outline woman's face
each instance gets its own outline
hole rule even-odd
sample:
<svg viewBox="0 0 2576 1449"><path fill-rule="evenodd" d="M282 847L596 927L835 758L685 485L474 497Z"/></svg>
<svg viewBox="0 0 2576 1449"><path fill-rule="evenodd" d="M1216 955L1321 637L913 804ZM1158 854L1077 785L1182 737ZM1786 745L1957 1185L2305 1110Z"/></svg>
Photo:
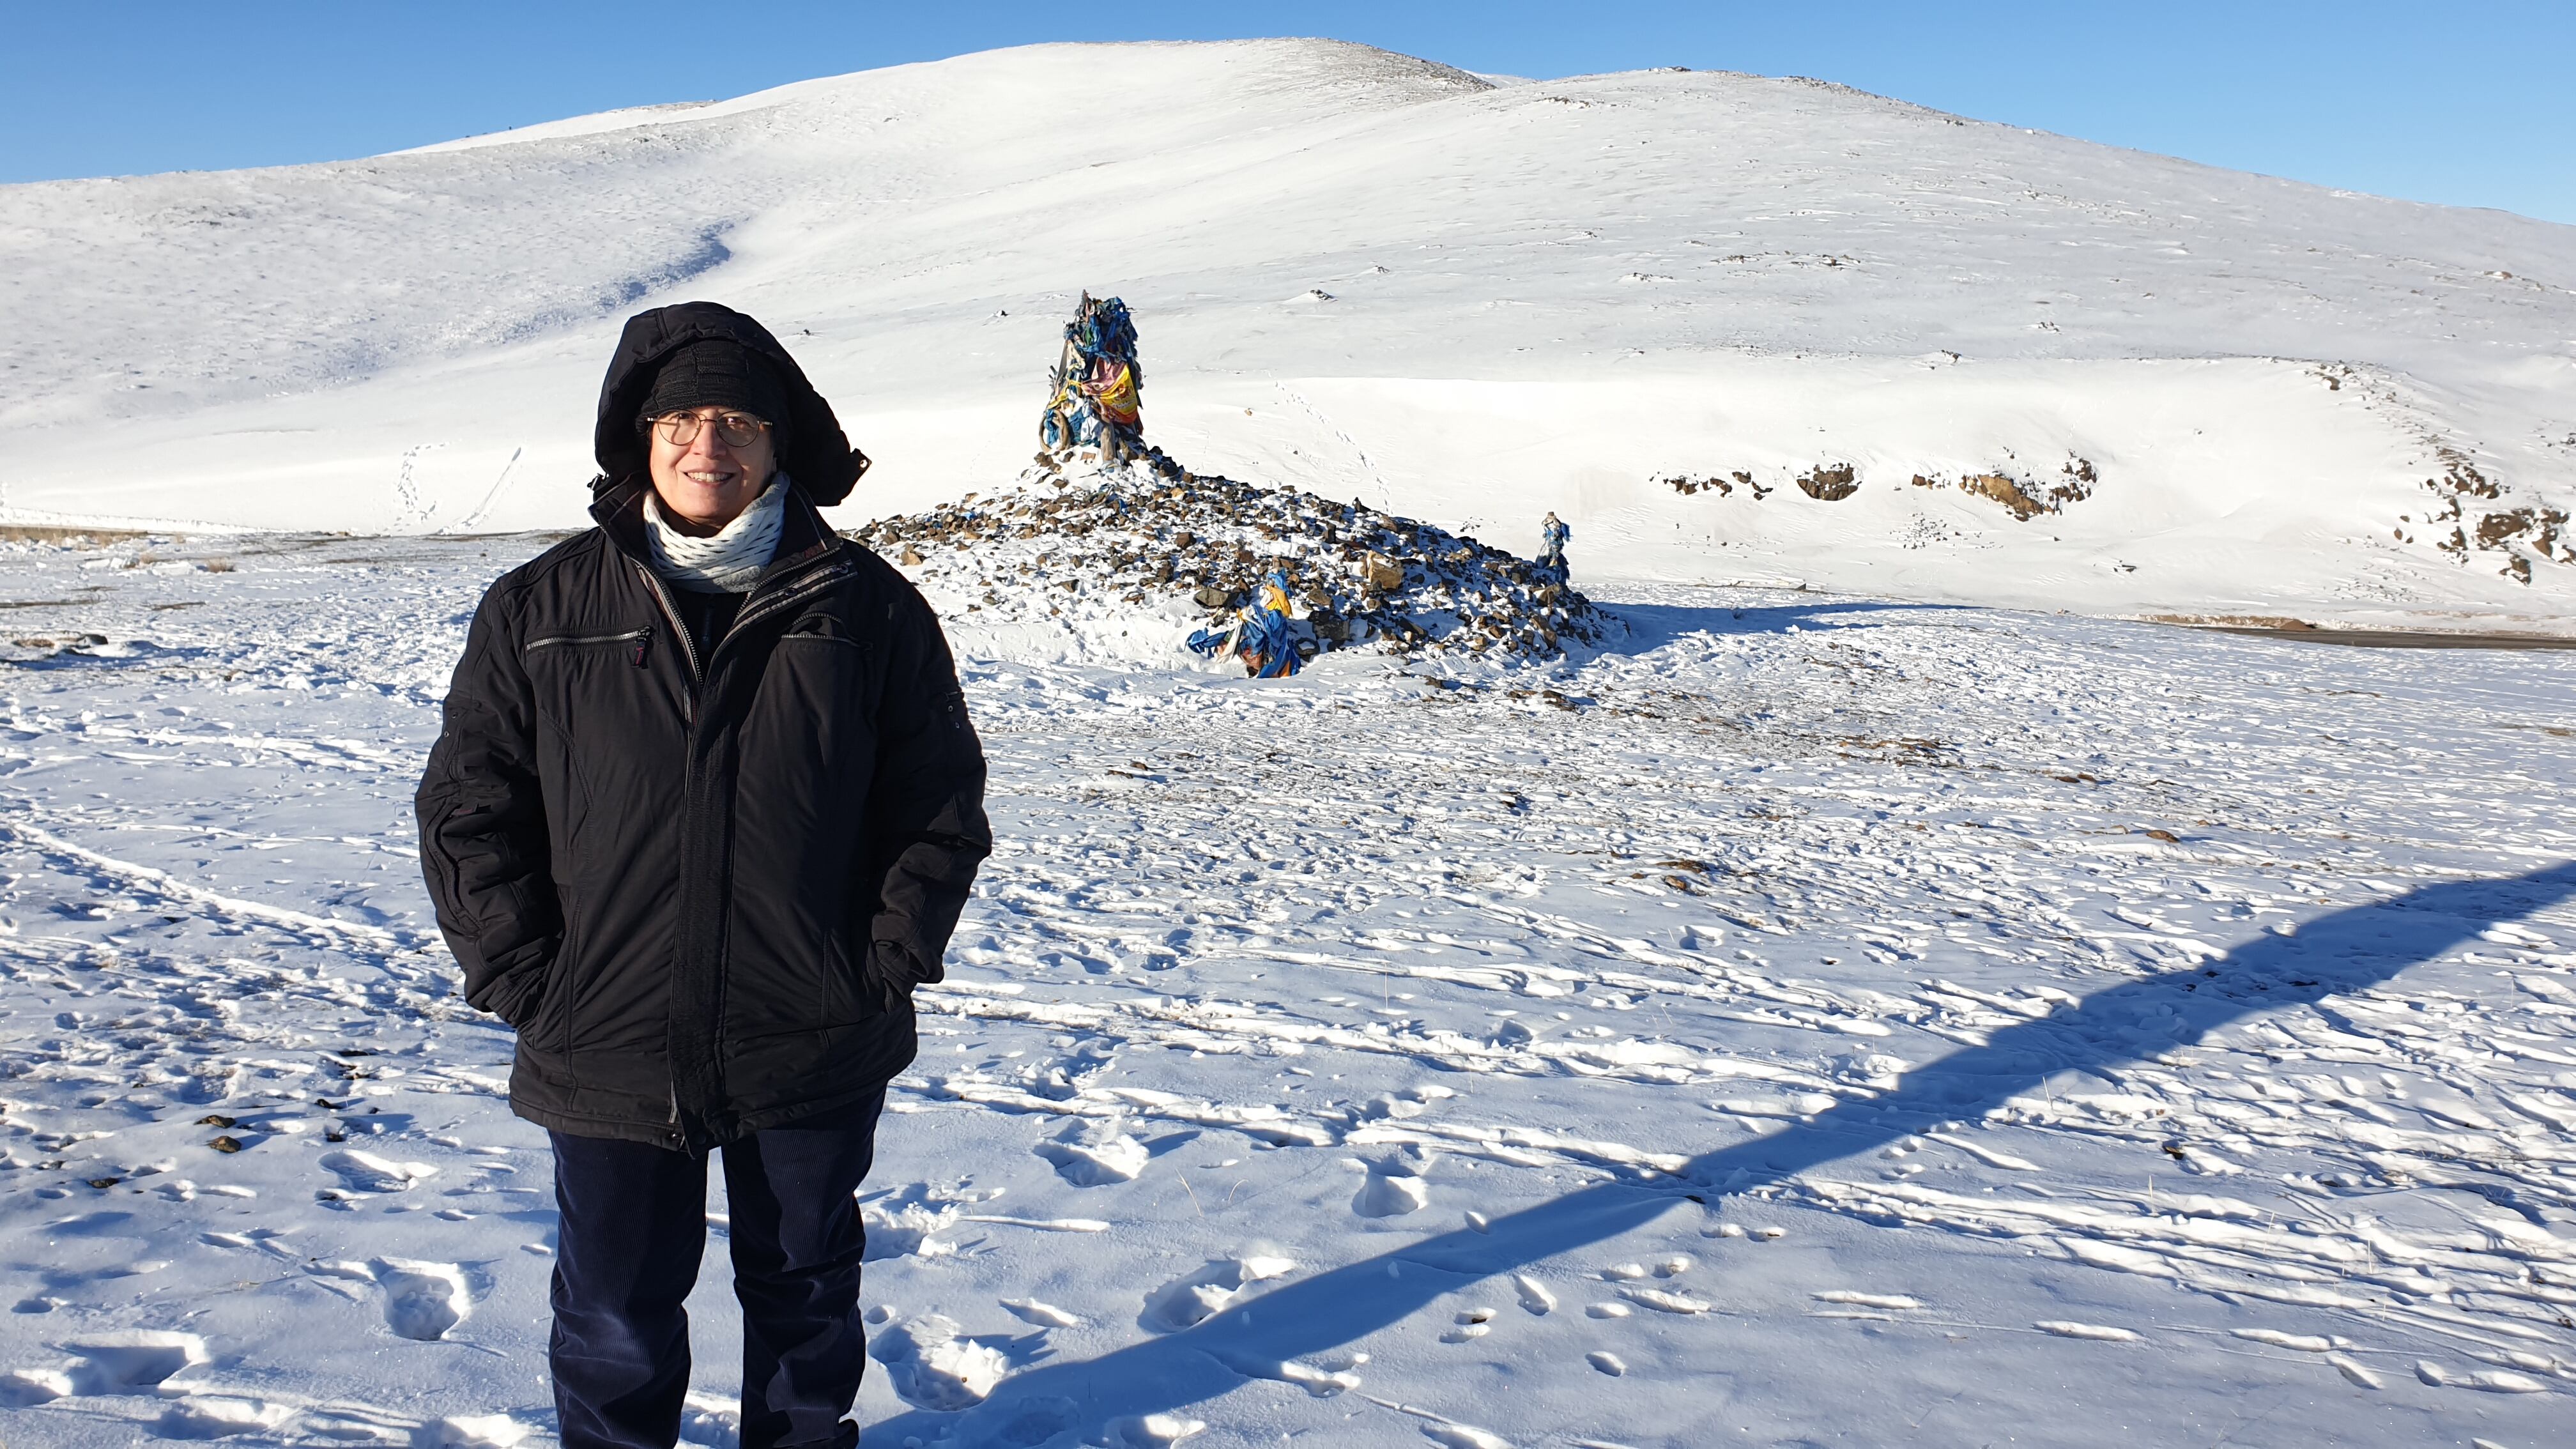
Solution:
<svg viewBox="0 0 2576 1449"><path fill-rule="evenodd" d="M655 419L647 429L650 477L664 513L674 527L701 536L714 534L742 513L766 488L775 470L774 435L767 422L744 412L710 405Z"/></svg>

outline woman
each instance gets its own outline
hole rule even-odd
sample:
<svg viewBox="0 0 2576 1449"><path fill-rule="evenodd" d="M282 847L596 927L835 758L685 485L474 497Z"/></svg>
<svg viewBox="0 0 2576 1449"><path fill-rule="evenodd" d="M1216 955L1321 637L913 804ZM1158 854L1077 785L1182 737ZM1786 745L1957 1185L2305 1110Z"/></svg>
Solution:
<svg viewBox="0 0 2576 1449"><path fill-rule="evenodd" d="M981 805L985 768L937 619L892 566L833 533L816 509L842 500L867 465L793 359L760 323L720 305L687 302L630 318L609 367L596 420L593 528L499 579L476 612L418 800L425 875L471 1002L517 1030L512 1109L551 1133L560 1216L551 1361L566 1449L674 1444L690 1369L684 1309L703 1247L706 1154L722 1149L744 1335L744 1446L855 1444L848 1411L865 1361L857 1295L862 1236L851 1195L868 1168L885 1085L916 1052L910 991L941 976L944 951L991 837Z"/></svg>

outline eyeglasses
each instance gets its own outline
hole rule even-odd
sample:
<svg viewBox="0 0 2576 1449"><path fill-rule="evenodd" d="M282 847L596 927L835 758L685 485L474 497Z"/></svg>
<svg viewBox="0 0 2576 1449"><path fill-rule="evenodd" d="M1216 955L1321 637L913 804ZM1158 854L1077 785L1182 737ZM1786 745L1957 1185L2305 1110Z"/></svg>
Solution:
<svg viewBox="0 0 2576 1449"><path fill-rule="evenodd" d="M669 414L652 420L652 426L663 441L677 447L686 447L694 444L709 421L714 424L717 436L727 447L737 449L748 448L772 427L770 423L754 416L738 412L724 412L707 419L694 413L683 412Z"/></svg>

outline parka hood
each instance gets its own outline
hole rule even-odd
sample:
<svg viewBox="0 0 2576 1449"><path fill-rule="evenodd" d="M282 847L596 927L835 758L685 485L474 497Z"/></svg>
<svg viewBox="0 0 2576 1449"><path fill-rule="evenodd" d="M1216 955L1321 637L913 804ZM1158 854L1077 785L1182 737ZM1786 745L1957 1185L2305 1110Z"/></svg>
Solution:
<svg viewBox="0 0 2576 1449"><path fill-rule="evenodd" d="M591 487L597 495L646 472L649 456L635 422L663 361L683 346L706 339L730 340L765 357L775 366L788 397L785 438L777 463L809 501L821 507L841 503L870 464L865 455L850 445L831 408L811 384L795 360L763 325L745 314L712 302L688 302L647 310L628 319L604 378L594 436L595 457L602 471Z"/></svg>

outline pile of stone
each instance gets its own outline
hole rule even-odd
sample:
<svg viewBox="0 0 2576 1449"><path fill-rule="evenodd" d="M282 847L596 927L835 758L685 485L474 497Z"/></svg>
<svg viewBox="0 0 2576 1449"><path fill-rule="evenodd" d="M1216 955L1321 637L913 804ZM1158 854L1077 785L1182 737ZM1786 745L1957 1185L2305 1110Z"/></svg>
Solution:
<svg viewBox="0 0 2576 1449"><path fill-rule="evenodd" d="M1217 626L1230 621L1268 574L1285 574L1297 606L1294 627L1313 653L1368 646L1406 654L1466 655L1510 662L1553 657L1624 633L1624 627L1547 569L1476 540L1360 505L1194 473L1151 448L1142 457L1110 464L1093 452L1042 453L1011 487L990 496L975 494L923 513L881 519L849 531L949 605L1018 619L1147 612Z"/></svg>

